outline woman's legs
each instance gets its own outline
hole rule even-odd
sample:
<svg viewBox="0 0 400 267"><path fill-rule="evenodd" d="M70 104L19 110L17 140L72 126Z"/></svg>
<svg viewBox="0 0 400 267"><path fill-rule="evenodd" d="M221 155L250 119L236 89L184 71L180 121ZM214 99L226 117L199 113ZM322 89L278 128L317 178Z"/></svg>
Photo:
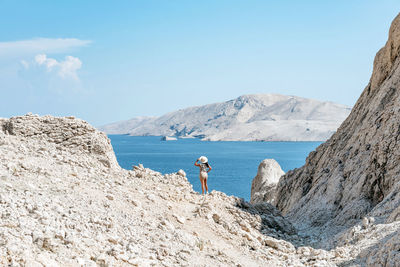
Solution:
<svg viewBox="0 0 400 267"><path fill-rule="evenodd" d="M204 180L200 174L200 180L201 184L202 194L204 194L204 182L205 178Z"/></svg>
<svg viewBox="0 0 400 267"><path fill-rule="evenodd" d="M208 193L208 189L207 182L208 175L207 172L201 172L199 177L200 177L201 184L202 190L202 194L204 194L204 188L205 188L207 193Z"/></svg>

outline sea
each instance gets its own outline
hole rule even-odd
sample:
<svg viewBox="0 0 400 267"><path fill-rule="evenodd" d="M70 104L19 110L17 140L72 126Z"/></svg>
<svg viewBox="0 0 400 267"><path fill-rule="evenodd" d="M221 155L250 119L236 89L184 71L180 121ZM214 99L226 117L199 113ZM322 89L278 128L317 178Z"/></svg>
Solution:
<svg viewBox="0 0 400 267"><path fill-rule="evenodd" d="M195 160L203 155L207 157L212 168L208 180L209 191L216 190L245 199L250 201L251 186L252 180L256 176L258 167L262 160L271 158L276 160L285 172L303 165L308 154L316 148L322 142L256 142L234 141L206 141L190 138L173 141L161 141L161 137L155 136L109 135L117 160L121 167L131 170L134 165L142 164L146 167L164 174L175 173L182 168L186 172L188 181L192 184L195 191L201 192L201 186L199 178L199 169L194 164Z"/></svg>

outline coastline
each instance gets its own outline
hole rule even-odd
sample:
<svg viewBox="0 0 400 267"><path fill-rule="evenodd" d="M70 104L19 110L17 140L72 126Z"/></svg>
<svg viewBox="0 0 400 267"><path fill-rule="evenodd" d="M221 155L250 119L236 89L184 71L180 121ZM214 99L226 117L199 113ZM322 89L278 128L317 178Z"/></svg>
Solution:
<svg viewBox="0 0 400 267"><path fill-rule="evenodd" d="M205 140L201 138L188 136L180 137L182 136L175 136L171 135L170 137L174 137L178 140L183 139L181 140L188 139L195 139L199 140L203 142L300 142L298 143L305 142L322 142L320 143L327 141L327 139L323 140L296 140L298 141L290 140L257 140L259 139L253 140ZM161 138L164 136L160 135L131 135L128 133L124 133L126 134L107 134L107 136L123 136L142 137L157 137Z"/></svg>

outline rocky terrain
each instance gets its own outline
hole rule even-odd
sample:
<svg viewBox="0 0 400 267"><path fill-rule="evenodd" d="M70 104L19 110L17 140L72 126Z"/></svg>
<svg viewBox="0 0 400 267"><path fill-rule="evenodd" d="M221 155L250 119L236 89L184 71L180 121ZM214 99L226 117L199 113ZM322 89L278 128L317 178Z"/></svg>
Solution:
<svg viewBox="0 0 400 267"><path fill-rule="evenodd" d="M119 167L108 138L84 121L72 117L60 118L28 114L23 116L0 120L0 266L11 266L262 266L266 263L276 266L333 266L333 263L346 260L349 256L340 252L319 250L306 246L308 239L298 235L291 223L281 216L279 211L268 203L250 204L241 199L214 191L205 197L194 192L183 171L178 174L162 174L136 165L133 170L125 170Z"/></svg>
<svg viewBox="0 0 400 267"><path fill-rule="evenodd" d="M205 140L218 141L324 141L332 135L350 112L350 107L330 102L325 102L293 96L288 96L273 94L261 94L257 95L245 95L226 102L211 104L203 106L186 108L178 111L172 112L160 117L140 117L125 121L109 124L98 128L109 134L128 134L136 136L152 135L157 136L196 137Z"/></svg>
<svg viewBox="0 0 400 267"><path fill-rule="evenodd" d="M400 15L398 15L390 26L388 42L376 55L371 79L348 117L333 136L309 155L304 166L289 172L280 179L277 189L275 203L278 209L302 232L312 228L321 239L319 246L329 249L338 245L353 243L360 243L360 253L356 261L363 265L368 263L372 266L400 266L400 193L400 50ZM364 233L359 233L360 227L365 227Z"/></svg>

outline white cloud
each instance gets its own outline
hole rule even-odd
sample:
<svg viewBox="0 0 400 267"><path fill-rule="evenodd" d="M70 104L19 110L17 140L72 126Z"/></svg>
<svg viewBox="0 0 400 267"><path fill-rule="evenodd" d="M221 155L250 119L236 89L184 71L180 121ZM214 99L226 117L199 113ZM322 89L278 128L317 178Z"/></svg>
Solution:
<svg viewBox="0 0 400 267"><path fill-rule="evenodd" d="M35 38L35 39L16 41L4 42L0 42L0 58L7 58L24 57L28 55L32 55L40 53L64 53L72 50L72 49L81 47L89 45L92 42L88 40L82 40L74 38Z"/></svg>
<svg viewBox="0 0 400 267"><path fill-rule="evenodd" d="M23 60L20 61L20 62L25 69L28 69L29 67L29 63L27 61Z"/></svg>
<svg viewBox="0 0 400 267"><path fill-rule="evenodd" d="M35 56L34 62L38 65L45 67L48 72L54 72L60 77L65 79L70 78L74 80L79 80L77 72L81 67L82 63L80 59L76 57L70 56L66 56L63 61L58 61L52 58L48 58L46 54L39 54Z"/></svg>
<svg viewBox="0 0 400 267"><path fill-rule="evenodd" d="M82 61L77 57L71 56L71 53L80 48L89 45L91 41L72 38L37 38L33 39L7 42L0 42L0 69L3 71L0 74L0 80L4 77L10 81L14 77L13 82L17 84L17 82L24 84L22 87L29 88L35 88L35 90L43 90L60 93L73 90L78 91L83 91L83 85L79 76L79 72L82 67ZM58 56L53 55L58 54Z"/></svg>
<svg viewBox="0 0 400 267"><path fill-rule="evenodd" d="M70 56L66 56L65 60L62 62L60 62L60 66L59 75L62 77L72 77L78 79L77 72L81 67L82 65L82 63L79 58L74 57Z"/></svg>
<svg viewBox="0 0 400 267"><path fill-rule="evenodd" d="M49 71L54 67L58 66L59 64L56 59L50 58L46 58L48 57L44 54L40 54L35 56L35 62L39 65L45 65Z"/></svg>
<svg viewBox="0 0 400 267"><path fill-rule="evenodd" d="M44 64L46 62L47 58L48 57L44 54L38 54L40 55L36 55L35 58L35 62L39 64L40 65Z"/></svg>

